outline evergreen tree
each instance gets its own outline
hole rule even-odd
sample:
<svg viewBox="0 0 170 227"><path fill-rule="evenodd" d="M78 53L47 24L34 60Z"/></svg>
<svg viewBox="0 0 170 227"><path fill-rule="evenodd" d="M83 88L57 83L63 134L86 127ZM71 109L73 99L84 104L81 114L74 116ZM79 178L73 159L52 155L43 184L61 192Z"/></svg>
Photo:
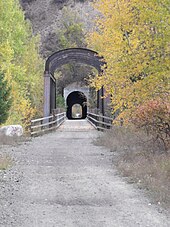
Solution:
<svg viewBox="0 0 170 227"><path fill-rule="evenodd" d="M8 87L7 82L8 81L4 80L4 76L0 71L0 124L4 123L7 119L9 110L11 106L12 102L11 98L10 97L10 93L11 89L12 88Z"/></svg>

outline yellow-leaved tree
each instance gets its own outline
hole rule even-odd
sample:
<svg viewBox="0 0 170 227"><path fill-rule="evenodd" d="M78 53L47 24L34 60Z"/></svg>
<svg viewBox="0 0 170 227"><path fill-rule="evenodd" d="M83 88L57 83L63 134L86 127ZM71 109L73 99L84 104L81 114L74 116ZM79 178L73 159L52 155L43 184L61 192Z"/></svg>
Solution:
<svg viewBox="0 0 170 227"><path fill-rule="evenodd" d="M19 1L13 0L0 0L0 71L3 72L5 78L8 82L8 84L11 88L12 106L9 112L9 117L6 124L22 124L26 129L28 126L31 118L38 114L42 111L42 92L43 88L42 84L43 66L43 62L38 53L38 38L33 36L31 28L29 22L25 20L24 14L19 4Z"/></svg>
<svg viewBox="0 0 170 227"><path fill-rule="evenodd" d="M169 103L168 96L170 73L170 4L169 0L101 0L97 0L94 5L99 11L101 13L96 22L97 27L96 32L94 32L88 36L88 40L89 46L97 51L100 55L104 57L107 63L107 67L102 76L97 76L91 81L93 86L97 89L104 85L107 95L111 95L111 103L114 113L117 109L120 113L119 117L126 119L141 105L147 101L159 98Z"/></svg>

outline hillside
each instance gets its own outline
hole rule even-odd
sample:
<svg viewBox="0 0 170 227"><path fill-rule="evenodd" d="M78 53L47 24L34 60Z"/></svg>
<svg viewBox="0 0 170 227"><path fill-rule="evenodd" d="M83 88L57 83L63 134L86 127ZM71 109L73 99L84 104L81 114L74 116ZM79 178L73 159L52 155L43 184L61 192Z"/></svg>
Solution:
<svg viewBox="0 0 170 227"><path fill-rule="evenodd" d="M54 52L58 50L57 44L58 36L58 32L61 28L63 23L63 12L66 11L70 14L74 14L77 21L77 23L82 23L83 25L84 32L92 30L94 24L91 22L95 20L96 12L91 5L92 1L90 0L34 0L21 0L21 4L25 12L25 17L31 21L32 26L34 34L40 34L41 38L41 53L45 58L50 54L48 53Z"/></svg>

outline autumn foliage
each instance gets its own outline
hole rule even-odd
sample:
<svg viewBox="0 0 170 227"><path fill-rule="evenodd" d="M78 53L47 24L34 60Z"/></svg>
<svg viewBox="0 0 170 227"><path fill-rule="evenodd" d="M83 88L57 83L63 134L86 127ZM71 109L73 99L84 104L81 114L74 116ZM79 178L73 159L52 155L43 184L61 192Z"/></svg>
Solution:
<svg viewBox="0 0 170 227"><path fill-rule="evenodd" d="M132 120L133 124L136 125L137 128L141 128L145 130L148 134L152 135L153 139L162 143L163 143L165 151L166 149L167 151L170 147L170 104L167 102L160 99L156 99L158 100L151 100L142 105L138 107L133 115Z"/></svg>
<svg viewBox="0 0 170 227"><path fill-rule="evenodd" d="M9 111L9 116L5 124L21 124L27 129L30 119L32 118L41 111L42 107L42 88L43 62L38 53L38 45L39 39L33 36L31 28L29 22L25 20L25 17L18 0L10 0L6 1L2 0L0 2L0 72L2 72L4 76L5 81L7 81L8 85L11 89L12 105Z"/></svg>
<svg viewBox="0 0 170 227"><path fill-rule="evenodd" d="M98 75L93 79L91 81L92 86L98 89L104 86L107 95L111 95L111 104L113 112L117 111L120 113L118 118L124 118L125 122L129 122L131 114L137 111L141 112L144 107L146 110L145 115L147 123L149 115L153 117L155 111L156 116L160 110L160 116L165 117L162 112L164 107L159 105L157 109L156 106L158 101L151 101L154 100L160 100L159 102L163 104L164 98L168 102L170 75L170 59L169 55L170 51L170 31L169 26L170 22L169 5L169 1L165 0L161 1L157 0L129 0L99 0L93 5L99 10L100 14L96 21L97 30L88 36L88 42L90 47L98 51L99 55L103 56L107 63L107 67L104 71L103 75ZM144 103L147 103L152 111L148 112ZM141 118L141 126L145 120Z"/></svg>

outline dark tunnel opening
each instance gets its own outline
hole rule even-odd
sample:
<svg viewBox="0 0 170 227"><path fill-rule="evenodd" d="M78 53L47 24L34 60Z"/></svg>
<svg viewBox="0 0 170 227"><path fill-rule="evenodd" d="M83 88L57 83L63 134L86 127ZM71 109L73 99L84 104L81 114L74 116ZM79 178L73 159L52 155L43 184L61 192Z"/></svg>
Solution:
<svg viewBox="0 0 170 227"><path fill-rule="evenodd" d="M66 114L67 118L72 120L85 119L87 116L87 99L84 93L83 93L79 91L75 91L71 93L70 93L67 98L66 103L67 101L67 112ZM81 111L79 111L79 112L75 118L75 113L72 111L76 108L72 108L77 104L79 106L80 106Z"/></svg>

